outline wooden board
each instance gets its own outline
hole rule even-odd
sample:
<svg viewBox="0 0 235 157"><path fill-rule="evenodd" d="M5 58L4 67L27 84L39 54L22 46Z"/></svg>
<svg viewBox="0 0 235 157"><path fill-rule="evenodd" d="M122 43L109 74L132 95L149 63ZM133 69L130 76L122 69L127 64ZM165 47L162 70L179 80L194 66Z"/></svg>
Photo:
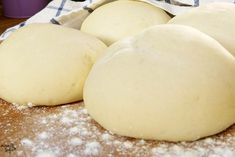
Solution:
<svg viewBox="0 0 235 157"><path fill-rule="evenodd" d="M12 157L17 156L21 157L32 156L42 156L48 153L52 157L62 157L67 156L71 157L76 156L134 156L158 156L179 154L177 155L193 154L198 157L201 153L204 157L215 154L217 155L222 152L227 153L235 153L235 126L218 135L193 142L182 142L176 143L153 141L144 141L144 140L128 138L114 135L101 127L89 117L81 102L68 105L53 107L35 107L23 109L18 109L11 104L1 101L0 102L0 157Z"/></svg>

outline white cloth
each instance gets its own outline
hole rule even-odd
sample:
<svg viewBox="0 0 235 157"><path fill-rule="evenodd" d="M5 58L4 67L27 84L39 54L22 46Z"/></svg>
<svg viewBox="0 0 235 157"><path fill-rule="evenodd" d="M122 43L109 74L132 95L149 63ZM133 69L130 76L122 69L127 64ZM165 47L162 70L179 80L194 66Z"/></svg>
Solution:
<svg viewBox="0 0 235 157"><path fill-rule="evenodd" d="M42 10L30 18L26 21L21 23L20 24L13 27L9 28L0 36L0 40L4 40L5 39L13 32L22 27L31 23L50 23L52 18L60 16L65 14L71 11L82 7L87 5L91 3L92 2L87 0L83 2L76 2L69 0L53 0Z"/></svg>
<svg viewBox="0 0 235 157"><path fill-rule="evenodd" d="M20 28L31 23L50 23L59 24L67 27L71 27L76 29L80 29L80 27L85 18L90 14L93 10L102 5L116 0L86 0L83 2L77 2L70 0L54 0L48 4L44 9L24 22L16 26L12 27L8 29L0 36L0 40L3 40L7 38L11 33ZM174 15L180 14L192 8L206 3L217 2L222 2L235 3L235 0L140 0L138 1L143 1L151 4L161 8Z"/></svg>

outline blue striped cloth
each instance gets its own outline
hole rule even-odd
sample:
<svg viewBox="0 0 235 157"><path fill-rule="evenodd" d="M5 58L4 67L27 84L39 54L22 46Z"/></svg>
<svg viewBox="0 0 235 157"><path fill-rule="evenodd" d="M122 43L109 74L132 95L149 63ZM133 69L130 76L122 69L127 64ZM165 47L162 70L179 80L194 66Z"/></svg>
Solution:
<svg viewBox="0 0 235 157"><path fill-rule="evenodd" d="M3 40L7 38L11 33L24 26L31 23L50 23L53 18L66 14L75 9L81 8L93 2L91 1L93 0L87 0L83 2L77 2L70 0L54 0L48 4L44 9L30 18L26 21L19 24L13 27L9 28L0 36L0 40Z"/></svg>
<svg viewBox="0 0 235 157"><path fill-rule="evenodd" d="M69 19L69 14L72 14L72 12L77 11L85 10L89 13L90 12L102 3L110 2L112 0L86 0L83 2L79 2L76 0L53 0L41 11L27 20L27 21L20 23L20 24L13 27L9 28L0 36L0 40L4 40L5 39L13 32L22 27L31 23L48 23L61 24L72 23L68 20L74 21L74 19ZM173 14L180 10L189 9L192 7L199 6L200 4L207 3L214 1L226 2L235 3L235 0L144 0L155 4L161 8ZM73 25L71 25L71 27L79 29L78 27L73 27ZM96 3L99 4L99 5L92 5ZM78 23L78 20L73 23Z"/></svg>

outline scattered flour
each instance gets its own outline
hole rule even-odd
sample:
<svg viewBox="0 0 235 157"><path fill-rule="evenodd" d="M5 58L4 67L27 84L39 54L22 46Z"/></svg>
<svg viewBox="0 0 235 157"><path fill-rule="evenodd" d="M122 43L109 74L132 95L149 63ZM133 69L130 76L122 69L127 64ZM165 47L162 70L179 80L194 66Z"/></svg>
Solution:
<svg viewBox="0 0 235 157"><path fill-rule="evenodd" d="M86 146L85 151L84 149L84 154L87 155L92 155L96 156L99 155L99 154L101 150L101 146L98 142L94 141L94 142L87 143Z"/></svg>
<svg viewBox="0 0 235 157"><path fill-rule="evenodd" d="M77 134L79 132L79 128L76 126L77 127L73 127L69 129L69 133L72 134Z"/></svg>
<svg viewBox="0 0 235 157"><path fill-rule="evenodd" d="M73 154L68 154L67 157L79 157L77 155Z"/></svg>
<svg viewBox="0 0 235 157"><path fill-rule="evenodd" d="M44 151L39 153L35 156L38 157L56 157L56 156L53 152L49 151Z"/></svg>
<svg viewBox="0 0 235 157"><path fill-rule="evenodd" d="M75 137L71 139L70 144L76 146L81 145L83 143L81 139L76 137Z"/></svg>
<svg viewBox="0 0 235 157"><path fill-rule="evenodd" d="M34 119L33 124L39 127L26 128L31 130L35 136L34 137L25 135L20 142L22 149L20 150L17 149L17 154L19 157L24 156L24 149L30 149L33 153L29 156L42 157L81 157L104 156L111 157L120 156L124 157L128 156L139 157L235 157L235 136L229 133L225 133L193 142L182 142L176 143L152 141L128 138L116 135L115 135L99 126L88 114L86 109L79 107L75 108L72 106L69 105L58 107L57 112L49 113L45 111L39 110L40 113L38 117ZM30 111L28 117L30 119ZM235 126L231 129L235 130Z"/></svg>
<svg viewBox="0 0 235 157"><path fill-rule="evenodd" d="M111 139L112 138L110 134L106 133L105 133L103 134L102 135L102 139L103 141L107 141Z"/></svg>
<svg viewBox="0 0 235 157"><path fill-rule="evenodd" d="M123 143L124 147L128 149L130 149L134 146L133 145L131 142L127 141Z"/></svg>
<svg viewBox="0 0 235 157"><path fill-rule="evenodd" d="M42 124L46 124L47 122L47 120L43 118L41 121Z"/></svg>
<svg viewBox="0 0 235 157"><path fill-rule="evenodd" d="M35 106L33 103L29 102L26 104L21 104L13 103L11 104L19 110L22 110L33 107L34 106Z"/></svg>
<svg viewBox="0 0 235 157"><path fill-rule="evenodd" d="M25 138L21 140L21 144L25 146L29 147L33 146L33 142L30 140L26 138Z"/></svg>
<svg viewBox="0 0 235 157"><path fill-rule="evenodd" d="M39 134L38 133L38 137L41 139L46 139L50 136L49 135L47 132L43 132Z"/></svg>
<svg viewBox="0 0 235 157"><path fill-rule="evenodd" d="M63 117L61 120L62 123L65 124L70 124L75 121L73 120L75 119L73 119L69 117Z"/></svg>

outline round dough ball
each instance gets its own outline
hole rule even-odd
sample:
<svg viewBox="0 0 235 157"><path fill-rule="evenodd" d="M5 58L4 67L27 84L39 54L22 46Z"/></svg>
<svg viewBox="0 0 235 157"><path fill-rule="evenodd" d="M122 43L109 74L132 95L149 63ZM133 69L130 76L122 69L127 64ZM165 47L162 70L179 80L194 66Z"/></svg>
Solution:
<svg viewBox="0 0 235 157"><path fill-rule="evenodd" d="M32 103L36 105L55 105L68 103L80 100L82 100L84 82L89 72L91 67L97 58L103 53L106 48L105 44L96 38L74 29L61 27L61 26L49 24L31 24L20 29L14 33L0 45L0 97L9 102L20 104Z"/></svg>
<svg viewBox="0 0 235 157"><path fill-rule="evenodd" d="M231 53L235 56L235 8L235 4L227 3L213 3L202 6L193 9L183 14L179 15L178 15L168 22L171 24L179 24L191 26L209 35L218 41Z"/></svg>
<svg viewBox="0 0 235 157"><path fill-rule="evenodd" d="M96 62L88 76L84 89L84 102L89 114L100 124L105 128L120 135L128 136L138 138L163 140L172 141L185 141L195 140L207 136L215 134L227 128L235 122L235 58L215 40L193 28L185 26L168 25L153 27L134 37L118 42L110 47L102 58Z"/></svg>
<svg viewBox="0 0 235 157"><path fill-rule="evenodd" d="M133 35L137 33L150 26L167 23L170 19L170 18L165 11L161 9L151 5L144 2L133 1L129 0L121 0L109 3L98 8L86 18L81 27L81 31L86 32L95 36L102 40L102 41L108 45L110 45L115 42L125 37Z"/></svg>

